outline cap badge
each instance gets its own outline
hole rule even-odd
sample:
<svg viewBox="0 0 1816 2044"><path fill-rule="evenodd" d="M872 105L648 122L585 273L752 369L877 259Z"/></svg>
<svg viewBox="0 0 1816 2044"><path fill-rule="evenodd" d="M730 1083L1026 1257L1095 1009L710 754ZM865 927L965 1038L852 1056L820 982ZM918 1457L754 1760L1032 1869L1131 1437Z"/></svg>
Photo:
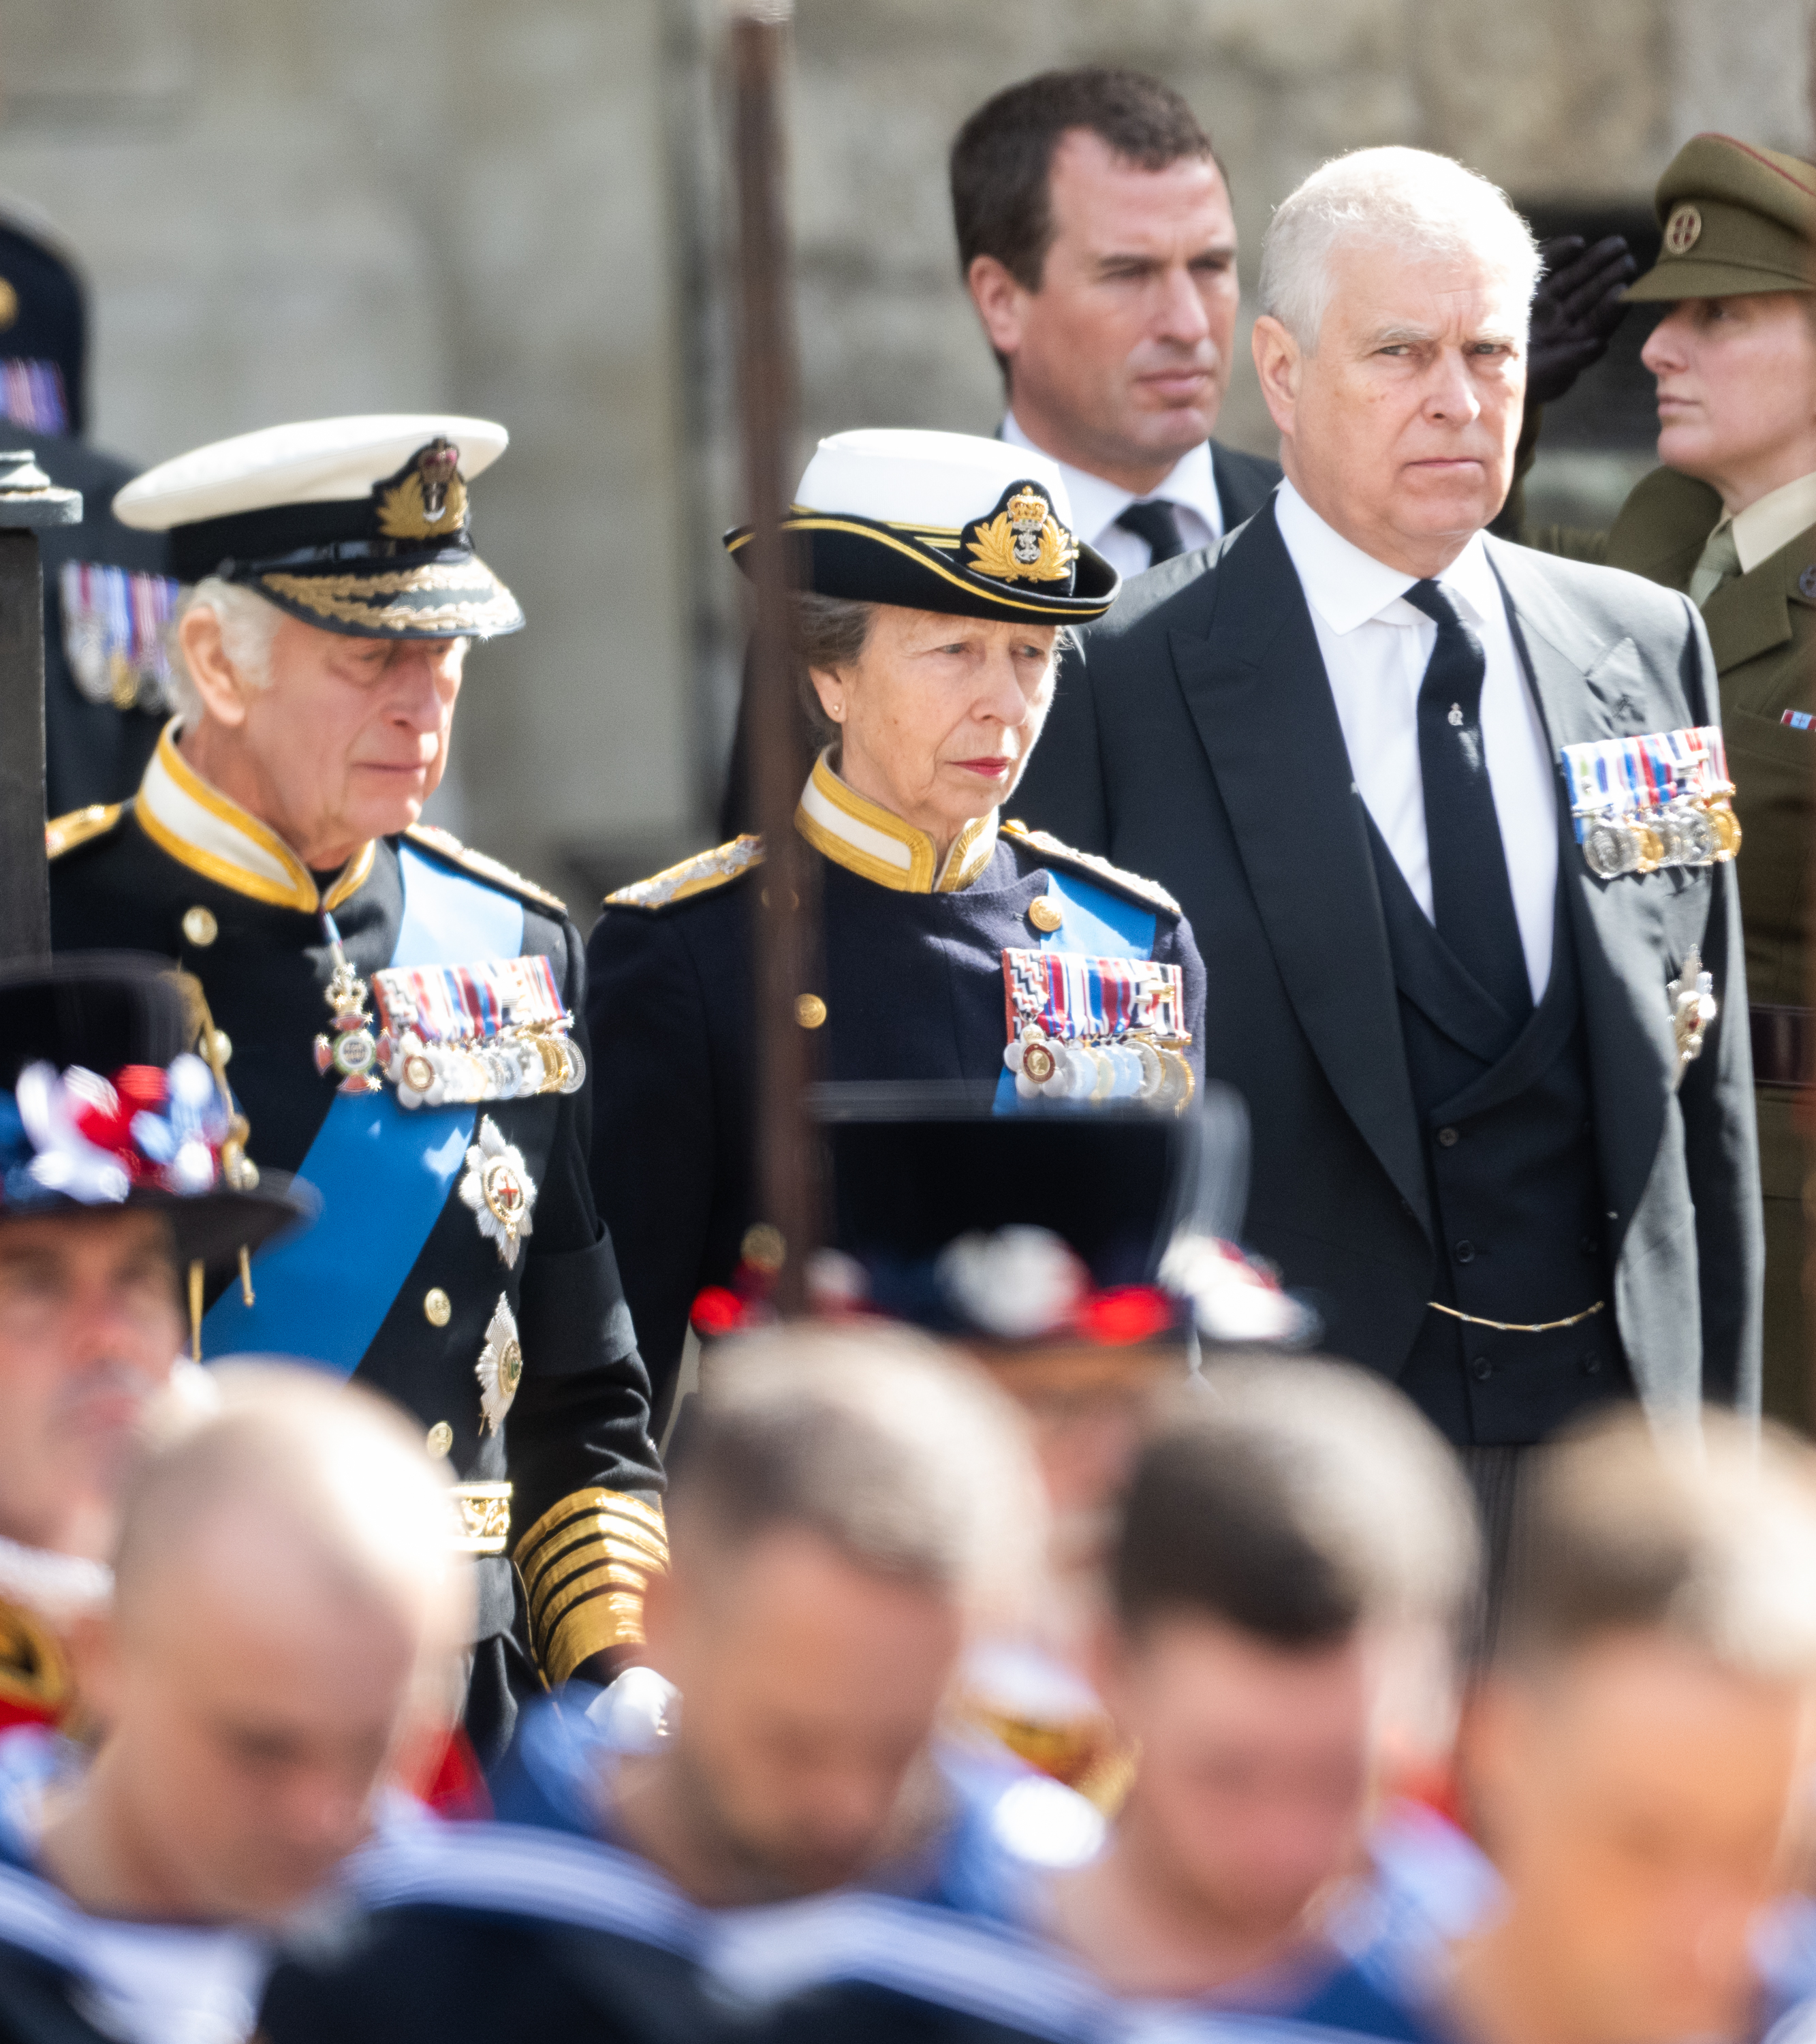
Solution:
<svg viewBox="0 0 1816 2044"><path fill-rule="evenodd" d="M1678 205L1670 214L1663 234L1664 247L1673 256L1684 256L1695 245L1702 232L1703 219L1699 208L1688 202Z"/></svg>
<svg viewBox="0 0 1816 2044"><path fill-rule="evenodd" d="M966 533L973 571L991 580L1051 582L1069 578L1077 557L1077 548L1070 533L1057 521L1046 495L1032 484L1019 485L992 518L976 522Z"/></svg>
<svg viewBox="0 0 1816 2044"><path fill-rule="evenodd" d="M444 438L438 438L417 452L399 478L378 488L377 517L380 532L392 539L426 539L452 536L463 529L466 513L466 488L459 472L459 448Z"/></svg>

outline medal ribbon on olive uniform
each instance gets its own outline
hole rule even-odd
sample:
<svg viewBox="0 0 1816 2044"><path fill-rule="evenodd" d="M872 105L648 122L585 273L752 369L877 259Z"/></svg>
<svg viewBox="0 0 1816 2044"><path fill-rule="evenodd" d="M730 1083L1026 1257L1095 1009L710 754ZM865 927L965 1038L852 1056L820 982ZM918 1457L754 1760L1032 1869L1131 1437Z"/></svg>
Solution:
<svg viewBox="0 0 1816 2044"><path fill-rule="evenodd" d="M219 1298L203 1321L204 1354L296 1352L298 1329L307 1329L308 1360L351 1374L366 1353L443 1209L464 1162L475 1123L473 1104L405 1110L387 1088L353 1094L338 1093L297 1173L322 1195L322 1212L313 1228L256 1258L255 1304L248 1308L236 1287ZM514 959L522 950L523 907L515 898L448 870L404 845L398 847L405 905L391 967L437 966L482 955Z"/></svg>

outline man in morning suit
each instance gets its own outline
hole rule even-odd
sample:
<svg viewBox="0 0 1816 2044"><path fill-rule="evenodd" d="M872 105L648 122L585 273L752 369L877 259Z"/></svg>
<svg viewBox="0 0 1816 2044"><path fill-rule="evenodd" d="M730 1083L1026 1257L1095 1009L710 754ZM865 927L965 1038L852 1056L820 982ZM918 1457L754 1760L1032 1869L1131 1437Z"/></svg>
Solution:
<svg viewBox="0 0 1816 2044"><path fill-rule="evenodd" d="M468 486L504 450L505 432L488 421L409 414L298 422L210 444L148 471L115 500L123 519L171 535L172 561L187 586L175 631L179 703L130 804L83 811L51 825L52 943L59 952L136 946L175 960L200 991L205 1049L267 1161L306 1178L322 1199L317 1228L196 1298L203 1359L248 1351L306 1358L383 1393L413 1412L455 1475L463 1550L474 1555L479 1600L467 1728L485 1761L504 1750L518 1696L582 1673L607 1682L639 1640L641 1587L666 1554L646 1375L586 1173L591 1098L584 1032L585 961L578 934L555 897L418 819L442 776L469 644L522 625L516 601L473 549Z"/></svg>
<svg viewBox="0 0 1816 2044"><path fill-rule="evenodd" d="M1503 1531L1518 1452L1593 1402L1636 1395L1657 1418L1694 1415L1701 1400L1757 1409L1761 1244L1745 985L1714 674L1701 620L1684 597L1617 572L1549 559L1482 535L1505 495L1520 418L1536 250L1500 193L1449 160L1405 148L1361 151L1315 172L1276 213L1264 257L1256 363L1282 439L1287 478L1272 501L1224 542L1145 576L1070 657L1020 805L1029 820L1164 880L1188 912L1211 975L1206 1069L1247 1097L1257 1135L1247 1237L1322 1305L1329 1346L1392 1377L1465 1454L1496 1534Z"/></svg>

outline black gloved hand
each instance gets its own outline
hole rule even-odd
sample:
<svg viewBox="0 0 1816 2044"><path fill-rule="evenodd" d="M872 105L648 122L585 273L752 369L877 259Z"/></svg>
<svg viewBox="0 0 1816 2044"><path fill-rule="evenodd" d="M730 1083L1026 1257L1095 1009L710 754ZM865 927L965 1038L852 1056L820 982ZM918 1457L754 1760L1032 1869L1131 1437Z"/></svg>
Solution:
<svg viewBox="0 0 1816 2044"><path fill-rule="evenodd" d="M1549 404L1565 395L1584 371L1603 357L1626 309L1624 290L1637 274L1637 265L1624 237L1607 236L1589 248L1580 236L1557 236L1540 245L1545 266L1531 309L1526 394L1527 405Z"/></svg>

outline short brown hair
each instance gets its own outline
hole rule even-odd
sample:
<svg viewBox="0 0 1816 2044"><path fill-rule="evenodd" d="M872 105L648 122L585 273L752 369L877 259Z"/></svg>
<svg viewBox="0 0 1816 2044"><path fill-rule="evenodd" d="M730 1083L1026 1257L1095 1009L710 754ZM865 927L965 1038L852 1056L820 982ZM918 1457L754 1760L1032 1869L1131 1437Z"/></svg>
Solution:
<svg viewBox="0 0 1816 2044"><path fill-rule="evenodd" d="M1518 1671L1557 1662L1616 1632L1665 1632L1736 1671L1776 1678L1816 1676L1816 1461L1805 1446L1768 1425L1762 1432L1730 1416L1712 1412L1672 1432L1657 1432L1637 1412L1605 1420L1536 1454L1516 1504L1507 1596L1497 1635L1495 1662Z"/></svg>
<svg viewBox="0 0 1816 2044"><path fill-rule="evenodd" d="M1454 1455L1407 1399L1373 1374L1332 1361L1270 1358L1207 1368L1173 1420L1152 1439L1138 1459L1127 1493L1110 1572L1117 1619L1127 1633L1173 1615L1209 1616L1280 1647L1306 1650L1338 1643L1365 1625L1426 1620L1454 1627L1474 1589L1479 1545L1470 1495Z"/></svg>
<svg viewBox="0 0 1816 2044"><path fill-rule="evenodd" d="M997 93L967 119L953 143L949 164L951 198L962 275L980 254L993 256L1027 290L1038 290L1054 231L1049 199L1054 152L1064 133L1080 129L1096 135L1118 156L1149 171L1159 171L1184 158L1216 158L1211 141L1184 98L1173 89L1142 73L1104 66L1042 73Z"/></svg>
<svg viewBox="0 0 1816 2044"><path fill-rule="evenodd" d="M677 1565L711 1568L772 1531L802 1529L823 1540L854 1567L914 1585L974 1608L997 1599L1011 1609L1030 1587L1043 1527L1039 1480L1019 1412L979 1367L913 1331L888 1326L783 1325L724 1343L703 1374L701 1396L670 1468L666 1512Z"/></svg>

